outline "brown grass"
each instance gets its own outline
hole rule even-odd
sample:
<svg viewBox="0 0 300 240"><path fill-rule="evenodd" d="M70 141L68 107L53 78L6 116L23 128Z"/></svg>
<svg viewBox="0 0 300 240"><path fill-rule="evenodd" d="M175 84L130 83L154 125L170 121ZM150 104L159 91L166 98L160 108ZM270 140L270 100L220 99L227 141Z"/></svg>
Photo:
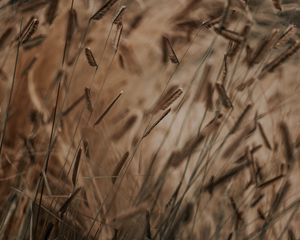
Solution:
<svg viewBox="0 0 300 240"><path fill-rule="evenodd" d="M120 0L50 1L1 1L0 64L0 239L266 239L296 239L300 237L299 223L300 219L299 170L299 126L300 118L299 77L297 62L299 55L299 19L292 14L300 12L297 1L218 0L148 1L139 0L133 1Z"/></svg>

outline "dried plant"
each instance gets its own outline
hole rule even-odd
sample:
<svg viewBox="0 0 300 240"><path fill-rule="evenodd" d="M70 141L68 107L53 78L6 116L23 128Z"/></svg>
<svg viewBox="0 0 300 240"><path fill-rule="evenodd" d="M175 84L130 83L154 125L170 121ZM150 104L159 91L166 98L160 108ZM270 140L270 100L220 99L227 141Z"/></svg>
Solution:
<svg viewBox="0 0 300 240"><path fill-rule="evenodd" d="M299 58L300 36L299 2L295 0L283 1L206 0L160 1L89 0L83 1L61 1L57 0L11 1L1 1L0 64L0 239L219 239L296 239L300 237L299 221L300 197L297 186L299 182L300 132L299 90L300 84L297 62Z"/></svg>

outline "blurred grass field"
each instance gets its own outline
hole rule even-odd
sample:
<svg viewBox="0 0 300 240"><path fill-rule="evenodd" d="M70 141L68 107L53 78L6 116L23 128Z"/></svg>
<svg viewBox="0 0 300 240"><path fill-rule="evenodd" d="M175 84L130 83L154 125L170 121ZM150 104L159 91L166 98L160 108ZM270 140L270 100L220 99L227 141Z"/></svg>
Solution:
<svg viewBox="0 0 300 240"><path fill-rule="evenodd" d="M296 239L300 238L299 223L300 195L298 191L300 146L299 50L300 3L296 0L225 0L194 0L130 1L60 0L2 1L0 3L0 137L0 239L234 239Z"/></svg>

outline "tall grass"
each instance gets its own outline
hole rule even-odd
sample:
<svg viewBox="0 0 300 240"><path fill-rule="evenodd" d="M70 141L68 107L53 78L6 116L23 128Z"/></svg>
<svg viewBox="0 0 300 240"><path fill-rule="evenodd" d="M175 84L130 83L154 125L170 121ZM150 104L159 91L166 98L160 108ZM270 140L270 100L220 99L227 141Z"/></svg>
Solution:
<svg viewBox="0 0 300 240"><path fill-rule="evenodd" d="M32 1L1 1L0 64L1 137L0 141L0 239L282 239L296 239L300 237L299 224L300 197L297 188L299 181L299 85L298 69L299 49L299 3L295 1L217 0L150 1L136 0L83 1L36 0Z"/></svg>

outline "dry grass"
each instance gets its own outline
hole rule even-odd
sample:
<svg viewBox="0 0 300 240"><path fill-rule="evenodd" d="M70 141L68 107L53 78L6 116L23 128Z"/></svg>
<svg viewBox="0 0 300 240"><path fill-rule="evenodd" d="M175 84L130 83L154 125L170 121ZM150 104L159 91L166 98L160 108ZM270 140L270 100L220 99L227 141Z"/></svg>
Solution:
<svg viewBox="0 0 300 240"><path fill-rule="evenodd" d="M269 1L245 0L196 0L130 1L122 0L96 1L92 0L74 1L45 0L21 1L1 1L0 62L0 182L0 239L248 239L296 239L300 237L299 222L300 195L297 187L300 182L299 171L300 107L298 67L300 31L299 4L296 0Z"/></svg>

